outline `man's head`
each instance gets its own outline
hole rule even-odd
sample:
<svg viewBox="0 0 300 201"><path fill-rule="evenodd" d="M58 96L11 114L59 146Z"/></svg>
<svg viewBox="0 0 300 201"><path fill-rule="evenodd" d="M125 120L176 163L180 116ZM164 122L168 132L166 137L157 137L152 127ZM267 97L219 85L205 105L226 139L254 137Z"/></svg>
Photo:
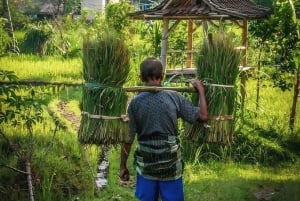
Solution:
<svg viewBox="0 0 300 201"><path fill-rule="evenodd" d="M140 71L141 75L140 75L143 82L147 82L151 80L162 80L163 78L163 67L161 62L155 58L154 57L150 57L146 59L140 64Z"/></svg>

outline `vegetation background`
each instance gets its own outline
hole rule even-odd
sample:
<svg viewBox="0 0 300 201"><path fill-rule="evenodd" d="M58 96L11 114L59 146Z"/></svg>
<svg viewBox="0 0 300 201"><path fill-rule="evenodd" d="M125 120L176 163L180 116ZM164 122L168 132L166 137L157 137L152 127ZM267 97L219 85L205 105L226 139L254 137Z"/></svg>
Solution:
<svg viewBox="0 0 300 201"><path fill-rule="evenodd" d="M107 177L108 181L104 188L98 189L96 182L99 165L106 150L104 146L79 143L77 137L81 116L83 72L82 55L83 38L88 35L95 35L108 27L117 31L124 39L130 51L130 74L124 86L133 86L141 84L138 78L138 66L141 60L150 55L160 57L161 21L133 21L126 17L127 12L134 11L133 6L125 2L107 5L105 12L96 14L93 20L88 20L88 11L82 11L80 17L74 18L80 2L73 0L52 2L65 4L65 13L40 19L34 17L43 1L16 1L8 0L0 4L0 81L0 196L4 201L27 200L59 201L74 200L94 201L119 200L134 200L134 170L131 169L132 176L130 184L120 185L118 178L119 145L110 146L108 154L109 166ZM248 62L255 69L248 71L246 88L247 96L242 110L239 103L236 109L234 139L233 144L208 143L188 140L182 136L185 165L184 179L186 200L209 201L252 201L256 200L295 201L300 200L300 165L299 161L300 147L300 115L299 102L296 102L295 117L291 120L293 105L299 94L299 88L296 84L299 77L299 1L257 1L272 8L272 15L266 20L249 22L249 41ZM169 48L174 51L168 57L168 68L182 67L184 65L187 33L185 22L181 22L175 32L170 35ZM226 22L221 30L231 36L236 45L240 43L240 31L234 23ZM194 34L194 49L198 50L206 36L201 29ZM209 25L209 33L219 33L220 29ZM10 8L11 24L6 12L6 4Z"/></svg>

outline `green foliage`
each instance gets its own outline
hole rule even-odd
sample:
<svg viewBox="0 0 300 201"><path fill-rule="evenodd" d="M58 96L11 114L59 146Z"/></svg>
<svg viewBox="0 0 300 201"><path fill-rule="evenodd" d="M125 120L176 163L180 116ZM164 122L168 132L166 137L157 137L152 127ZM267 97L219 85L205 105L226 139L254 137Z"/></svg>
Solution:
<svg viewBox="0 0 300 201"><path fill-rule="evenodd" d="M161 46L162 30L162 24L161 22L156 20L157 21L146 21L141 23L139 29L140 29L139 31L142 39L148 43L150 45L149 50L149 54L155 56L155 57L159 57L160 55Z"/></svg>
<svg viewBox="0 0 300 201"><path fill-rule="evenodd" d="M26 200L28 192L19 189L27 189L26 180L26 175L18 171L25 171L24 160L30 160L32 169L32 180L34 187L34 197L38 200L67 200L72 198L74 194L81 195L86 198L92 197L94 193L93 171L96 170L96 166L97 158L92 158L100 152L96 147L83 147L78 144L75 131L71 128L60 130L60 118L53 119L47 113L40 101L40 98L45 99L45 94L37 88L27 87L22 87L18 85L11 85L1 84L0 89L0 172L1 188L0 195L3 200ZM18 81L17 76L11 71L0 70L0 80ZM90 157L92 160L86 164ZM94 169L89 169L92 165Z"/></svg>
<svg viewBox="0 0 300 201"><path fill-rule="evenodd" d="M3 146L7 147L10 151L7 155L17 161L13 168L17 170L25 172L25 163L30 163L31 161L34 150L33 147L33 127L39 123L42 122L43 118L42 112L43 112L42 106L39 102L34 99L35 95L35 91L31 88L27 89L21 93L21 88L17 85L8 85L4 84L0 86L0 98L1 102L0 113L0 136L4 143L0 143ZM8 133L7 128L9 126L20 129L19 134L17 138L23 135L25 144L23 144L17 141L13 141L8 137ZM18 79L17 78L12 71L6 71L0 70L0 80L4 80L9 79L10 81ZM4 190L0 193L12 190L1 185L0 187ZM11 167L9 165L10 161L8 159L3 165L7 167ZM26 130L22 132L22 128ZM25 174L21 176L25 178ZM2 198L5 195L1 195Z"/></svg>
<svg viewBox="0 0 300 201"><path fill-rule="evenodd" d="M114 29L119 33L122 34L126 34L130 28L131 26L131 21L128 17L127 14L134 11L134 7L129 3L126 1L122 1L119 3L109 3L106 5L105 12L105 18L108 25L110 27Z"/></svg>
<svg viewBox="0 0 300 201"><path fill-rule="evenodd" d="M287 140L279 140L282 136L279 134L277 134L273 131L268 131L258 128L246 130L241 131L243 132L237 131L235 133L235 141L231 145L227 144L211 143L201 143L197 142L191 143L191 141L183 141L184 152L184 156L186 160L192 163L196 164L201 162L218 161L226 162L231 161L239 163L252 164L261 164L275 166L282 164L286 162L294 162L298 159L295 150L289 150L291 146L291 141ZM294 147L299 146L299 138L293 146ZM281 141L281 144L275 141Z"/></svg>
<svg viewBox="0 0 300 201"><path fill-rule="evenodd" d="M13 24L14 28L14 30L21 30L25 27L28 22L29 24L29 17L25 15L24 14L19 8L17 3L13 0L8 0L9 7ZM4 4L0 3L0 16L3 16L3 5Z"/></svg>
<svg viewBox="0 0 300 201"><path fill-rule="evenodd" d="M74 12L78 12L81 8L81 1L79 0L58 0L59 3L63 3L64 7L65 14L69 14Z"/></svg>
<svg viewBox="0 0 300 201"><path fill-rule="evenodd" d="M285 104L292 99L292 93L288 91L283 92L278 88L273 87L265 81L266 82L261 83L265 86L261 89L261 95L262 103L260 109L256 112L255 105L255 97L253 94L255 87L255 81L249 78L247 85L248 98L246 100L242 119L239 112L234 115L236 119L232 145L228 145L217 143L203 143L201 140L192 142L183 137L184 156L189 162L196 164L202 161L232 161L240 163L269 165L274 167L289 162L294 163L299 157L300 138L296 134L295 136L289 135L289 127L287 122L285 121L288 117L289 105ZM299 133L300 130L298 117L295 123L296 126L295 133Z"/></svg>
<svg viewBox="0 0 300 201"><path fill-rule="evenodd" d="M235 201L246 200L255 200L254 194L257 190L257 185L264 185L278 190L274 195L274 199L297 201L299 184L298 173L299 162L288 166L286 162L295 161L295 155L299 155L299 138L290 138L287 134L287 126L284 122L289 106L285 103L290 100L290 91L282 92L277 88L272 88L269 83L263 83L262 97L263 103L259 114L255 118L253 107L253 100L254 81L250 78L247 84L248 97L244 107L250 108L245 115L246 122L237 121L235 141L230 147L222 144L204 144L183 140L183 147L185 163L184 179L185 183L185 197L187 201L202 200L211 200L218 201L227 198ZM94 197L94 179L100 147L94 146L82 146L78 144L77 134L75 130L70 131L70 125L63 129L58 127L56 133L54 121L60 120L61 124L69 125L63 121L59 108L53 109L57 105L58 99L65 101L76 100L76 108L69 109L80 116L78 104L82 99L82 90L78 88L63 88L54 93L50 90L45 91L45 87L35 87L35 96L51 102L44 112L54 111L55 115L51 116L44 115L43 124L37 123L34 127L35 152L32 166L35 177L35 199L40 200L88 200L92 201L123 200L135 200L133 187L119 185L118 179L119 163L119 149L111 149L109 156L110 164L108 186ZM73 81L80 82L82 64L76 59L69 60L58 57L45 57L41 58L37 56L20 55L13 57L3 57L0 62L0 66L20 73L20 78L32 80L45 78L50 81ZM17 185L22 184L25 190L24 184L25 180L24 176L5 167L1 166L0 171L1 185L6 184L5 188L1 188L1 192L5 192L4 196L10 195L12 200L27 199L26 191L18 191ZM0 155L1 162L11 167L17 167L17 161L12 155L11 149L0 136ZM22 146L28 142L24 136L24 128L16 127L14 131L12 126L7 128L11 142ZM132 62L131 76L138 76L134 69L141 61ZM7 72L2 72L7 77L13 80L15 74ZM134 181L135 172L131 169L131 181ZM299 120L295 125L299 131ZM39 90L46 93L41 94ZM269 165L273 167L263 167Z"/></svg>
<svg viewBox="0 0 300 201"><path fill-rule="evenodd" d="M295 0L294 2L295 12L297 19L300 19L300 1L299 0Z"/></svg>
<svg viewBox="0 0 300 201"><path fill-rule="evenodd" d="M95 82L101 81L101 84L104 84L108 86L115 86L120 87L125 83L127 79L126 75L128 74L129 70L129 65L130 57L128 49L126 45L120 36L112 30L107 29L95 36L87 35L83 44L83 76L86 81Z"/></svg>
<svg viewBox="0 0 300 201"><path fill-rule="evenodd" d="M9 123L13 126L17 126L20 125L24 126L29 129L38 122L42 122L42 109L41 104L34 100L35 93L34 89L29 89L26 95L21 96L16 93L17 90L20 90L19 86L15 85L11 86L1 85L0 89L0 93L2 106L6 109L0 112L0 123ZM18 79L17 78L12 71L4 71L0 70L0 80L10 79L10 81Z"/></svg>
<svg viewBox="0 0 300 201"><path fill-rule="evenodd" d="M8 48L10 43L10 38L8 34L5 30L4 27L4 23L5 19L4 18L0 18L0 56L5 55L3 54L7 53Z"/></svg>
<svg viewBox="0 0 300 201"><path fill-rule="evenodd" d="M53 26L49 23L42 23L42 22L35 25L31 25L29 26L29 30L26 32L24 40L22 44L22 52L36 54L38 53L39 55L43 56L47 54L51 54L53 51L53 43L55 30Z"/></svg>
<svg viewBox="0 0 300 201"><path fill-rule="evenodd" d="M294 57L294 53L297 49L297 46L299 42L299 37L297 33L297 24L293 18L293 10L288 0L278 0L273 2L272 8L273 12L268 19L261 21L254 22L250 23L249 30L251 34L257 41L256 45L263 46L263 50L267 52L266 59L270 61L266 64L273 67L274 67L274 71L270 75L275 87L278 87L283 90L288 90L292 88L293 84L293 80L289 79L289 75L294 73L296 68Z"/></svg>
<svg viewBox="0 0 300 201"><path fill-rule="evenodd" d="M177 67L183 68L181 67L186 67L184 62L186 61L187 57L186 51L187 49L187 30L188 30L186 21L180 21L180 23L176 26L176 30L175 30L169 35L168 40L169 55L170 55L168 59L168 65L174 67L172 68ZM192 40L195 41L197 40Z"/></svg>
<svg viewBox="0 0 300 201"><path fill-rule="evenodd" d="M123 39L112 30L106 29L95 37L93 36L87 35L84 41L83 48L83 76L85 81L82 105L83 115L79 132L79 139L81 143L108 144L120 143L126 139L127 128L127 124L122 121L121 116L126 113L127 97L122 87L125 83L129 72L130 58L129 51ZM94 118L93 115L101 116ZM105 114L109 119L104 118ZM113 116L113 120L109 118Z"/></svg>
<svg viewBox="0 0 300 201"><path fill-rule="evenodd" d="M226 115L233 115L236 108L237 92L235 85L239 74L239 66L241 59L241 55L235 48L231 38L226 38L225 33L222 32L210 41L205 41L199 52L196 60L197 72L197 77L205 82L210 83L218 84L221 86L208 86L206 89L206 96L209 116L213 118L207 123L211 126L207 129L199 124L187 125L186 131L185 135L192 138L203 138L204 141L226 143L231 143L233 140L234 123L232 119L226 119ZM215 118L220 116L225 118L225 121ZM194 97L196 105L197 93Z"/></svg>

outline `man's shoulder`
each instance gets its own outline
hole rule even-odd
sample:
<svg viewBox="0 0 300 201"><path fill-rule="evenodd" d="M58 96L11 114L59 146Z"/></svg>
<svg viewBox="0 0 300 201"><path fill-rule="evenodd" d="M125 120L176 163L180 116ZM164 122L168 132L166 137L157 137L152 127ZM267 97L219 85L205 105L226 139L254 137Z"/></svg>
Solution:
<svg viewBox="0 0 300 201"><path fill-rule="evenodd" d="M145 98L146 97L148 92L141 92L139 93L130 100L130 104L132 104L136 102L139 102L140 100Z"/></svg>
<svg viewBox="0 0 300 201"><path fill-rule="evenodd" d="M168 90L163 90L162 92L170 94L180 94L176 91L167 89Z"/></svg>

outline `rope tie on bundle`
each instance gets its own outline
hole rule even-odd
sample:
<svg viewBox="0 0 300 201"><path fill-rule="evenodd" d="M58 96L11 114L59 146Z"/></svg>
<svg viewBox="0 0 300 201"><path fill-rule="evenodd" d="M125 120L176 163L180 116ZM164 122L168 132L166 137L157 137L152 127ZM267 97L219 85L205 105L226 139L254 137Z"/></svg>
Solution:
<svg viewBox="0 0 300 201"><path fill-rule="evenodd" d="M84 110L81 114L86 116L91 119L95 119L110 120L122 120L124 122L128 122L129 120L129 119L128 115L115 116L99 115L91 114L85 111Z"/></svg>
<svg viewBox="0 0 300 201"><path fill-rule="evenodd" d="M83 85L88 89L91 90L103 89L110 88L121 88L119 87L113 86L109 86L105 84L94 82L87 82Z"/></svg>

